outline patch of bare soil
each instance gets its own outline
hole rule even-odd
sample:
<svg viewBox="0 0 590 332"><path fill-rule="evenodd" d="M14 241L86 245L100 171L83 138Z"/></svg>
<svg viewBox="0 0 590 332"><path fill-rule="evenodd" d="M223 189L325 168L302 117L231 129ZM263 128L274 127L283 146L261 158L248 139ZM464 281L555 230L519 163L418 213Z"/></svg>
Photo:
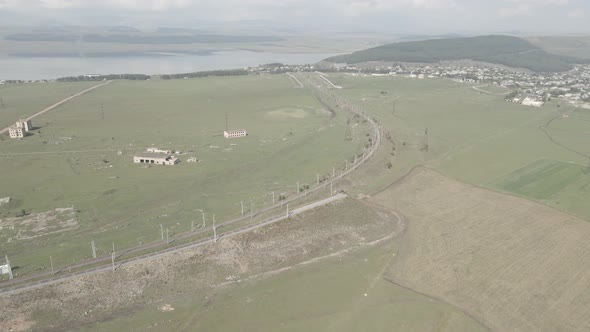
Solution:
<svg viewBox="0 0 590 332"><path fill-rule="evenodd" d="M385 209L372 207L350 198L302 214L290 219L233 238L222 238L217 244L184 251L121 267L115 273L109 272L79 278L27 292L0 297L0 330L27 331L33 326L36 330L51 331L107 320L145 306L152 306L160 311L172 309L178 297L190 296L196 292L263 275L267 272L289 267L318 257L332 254L358 246L369 244L382 238L394 235L402 231L403 223L397 215ZM53 316L51 320L35 319L49 315Z"/></svg>
<svg viewBox="0 0 590 332"><path fill-rule="evenodd" d="M419 168L388 189L372 198L374 202L400 211L407 220L407 229L403 237L397 260L389 272L391 278L401 285L432 296L457 306L493 330L500 331L590 331L590 223L538 203L457 182L429 169Z"/></svg>
<svg viewBox="0 0 590 332"><path fill-rule="evenodd" d="M7 242L18 240L29 240L40 236L72 230L78 227L78 222L75 210L74 208L57 208L57 209L39 213L30 214L19 217L0 219L0 232L9 233L14 233L14 236L8 237Z"/></svg>

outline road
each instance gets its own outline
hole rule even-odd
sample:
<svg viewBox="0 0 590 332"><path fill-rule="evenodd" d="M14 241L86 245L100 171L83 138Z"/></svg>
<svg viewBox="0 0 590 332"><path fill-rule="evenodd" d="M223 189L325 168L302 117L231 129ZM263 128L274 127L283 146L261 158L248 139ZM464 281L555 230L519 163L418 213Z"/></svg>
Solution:
<svg viewBox="0 0 590 332"><path fill-rule="evenodd" d="M246 233L289 218L290 217L327 204L344 199L348 196L342 194L338 194L322 200L301 207L289 212L288 217L286 213L280 215L253 225L247 225L234 230L219 234L217 240L231 237ZM33 282L9 288L5 288L0 291L0 294L9 295L38 288L79 277L101 272L105 272L113 269L113 265L110 263L96 267L76 272L55 276L49 279ZM115 263L115 270L126 264L135 263L149 259L157 258L186 249L192 249L207 245L216 242L212 236L208 238L185 244L165 249L154 253L150 253L120 261Z"/></svg>
<svg viewBox="0 0 590 332"><path fill-rule="evenodd" d="M80 276L101 272L111 269L111 256L109 255L62 267L53 275L50 271L33 274L0 283L0 294L9 294L40 287ZM381 131L379 125L364 111L340 97L336 97L326 90L319 89L327 97L340 104L343 108L364 118L371 124L374 130L373 137L373 143L368 150L364 152L362 158L336 176L322 184L314 186L304 192L296 194L283 201L255 212L254 217L284 206L289 203L297 200L319 190L324 190L327 186L337 182L354 171L368 160L374 153L381 143ZM212 226L179 235L167 243L158 241L122 251L115 259L120 259L122 256L154 249L166 245L204 233L213 233ZM188 248L204 245L211 242L212 238L202 240L162 249L125 260L116 262L119 267L127 263L160 256ZM235 230L220 234L220 238L244 233L287 218L286 213L281 216L256 224L244 226ZM292 210L288 215L291 216L345 197L340 194L311 203L303 207ZM252 218L249 214L220 224L215 228L218 229ZM88 268L77 272L64 274L65 270L80 269L88 266ZM28 280L41 279L45 279L22 284ZM333 85L329 80L322 75L321 78ZM311 83L314 89L318 88L315 84ZM97 264L102 264L97 267L89 267ZM14 284L20 284L19 286L9 287ZM94 88L107 84L107 82Z"/></svg>
<svg viewBox="0 0 590 332"><path fill-rule="evenodd" d="M296 88L302 88L304 87L302 83L294 76L290 73L287 73L288 76L295 81L298 85Z"/></svg>
<svg viewBox="0 0 590 332"><path fill-rule="evenodd" d="M109 84L113 81L108 81L103 83L102 83L87 89L83 91L62 100L38 112L33 115L26 118L25 120L31 120L36 117L54 109L71 100L81 95L108 84ZM0 134L4 134L5 133L9 130L10 126L0 130Z"/></svg>

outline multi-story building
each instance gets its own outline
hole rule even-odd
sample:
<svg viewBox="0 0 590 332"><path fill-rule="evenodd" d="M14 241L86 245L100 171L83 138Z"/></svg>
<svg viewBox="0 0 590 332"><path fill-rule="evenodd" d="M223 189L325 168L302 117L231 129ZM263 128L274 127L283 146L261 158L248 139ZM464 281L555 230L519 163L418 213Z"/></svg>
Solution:
<svg viewBox="0 0 590 332"><path fill-rule="evenodd" d="M23 128L19 128L19 127L14 126L9 128L9 134L10 138L24 138L25 136L25 131Z"/></svg>
<svg viewBox="0 0 590 332"><path fill-rule="evenodd" d="M224 133L224 137L227 138L232 138L243 137L247 136L247 131L242 129L238 130L225 130Z"/></svg>

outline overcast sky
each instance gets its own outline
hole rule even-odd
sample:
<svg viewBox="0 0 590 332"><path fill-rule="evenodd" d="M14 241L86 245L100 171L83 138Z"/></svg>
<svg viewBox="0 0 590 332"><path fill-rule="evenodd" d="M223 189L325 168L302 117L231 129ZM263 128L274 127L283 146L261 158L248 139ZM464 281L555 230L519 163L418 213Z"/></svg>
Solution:
<svg viewBox="0 0 590 332"><path fill-rule="evenodd" d="M198 27L208 22L247 21L264 21L271 26L301 29L311 31L318 29L328 31L381 30L390 32L439 34L450 33L472 33L519 32L527 34L573 34L590 32L590 0L206 0L0 0L0 18L4 24L83 24L128 25L149 28L161 26L186 27Z"/></svg>

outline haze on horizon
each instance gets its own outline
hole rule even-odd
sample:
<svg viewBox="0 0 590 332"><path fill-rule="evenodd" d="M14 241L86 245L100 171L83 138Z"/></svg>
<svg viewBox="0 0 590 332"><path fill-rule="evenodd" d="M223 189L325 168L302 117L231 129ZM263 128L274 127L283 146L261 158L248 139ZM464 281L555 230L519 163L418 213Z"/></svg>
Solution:
<svg viewBox="0 0 590 332"><path fill-rule="evenodd" d="M463 33L468 34L503 33L537 35L572 35L590 33L590 2L583 0L345 0L219 0L214 2L199 0L107 0L98 2L89 0L0 0L0 20L3 25L35 26L54 25L119 25L150 29L164 26L209 29L253 29L274 31L323 32L352 32L377 31L386 33L435 34Z"/></svg>

